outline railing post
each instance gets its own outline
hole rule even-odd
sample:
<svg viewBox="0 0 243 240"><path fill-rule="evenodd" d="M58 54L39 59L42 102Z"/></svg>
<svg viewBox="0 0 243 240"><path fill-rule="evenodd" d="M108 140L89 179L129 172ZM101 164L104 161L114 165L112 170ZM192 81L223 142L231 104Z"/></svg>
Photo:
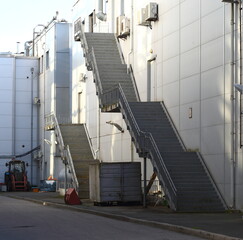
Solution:
<svg viewBox="0 0 243 240"><path fill-rule="evenodd" d="M146 208L147 207L146 198L146 194L147 196L146 191L146 182L147 168L147 160L145 156L144 158L144 184L143 199L143 207Z"/></svg>
<svg viewBox="0 0 243 240"><path fill-rule="evenodd" d="M65 156L65 160L64 160L64 167L65 167L65 180L64 180L64 189L65 189L65 194L67 189L67 160L66 160L66 156ZM66 155L66 154L65 154Z"/></svg>

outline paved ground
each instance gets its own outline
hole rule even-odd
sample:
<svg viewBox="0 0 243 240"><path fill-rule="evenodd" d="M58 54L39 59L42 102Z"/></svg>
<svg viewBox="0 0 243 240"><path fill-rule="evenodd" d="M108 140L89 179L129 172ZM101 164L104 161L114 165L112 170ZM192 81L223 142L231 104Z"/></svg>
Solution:
<svg viewBox="0 0 243 240"><path fill-rule="evenodd" d="M109 218L81 212L82 211L71 211L60 208L49 207L23 200L5 197L0 194L0 218L1 222L0 227L0 240L24 240L28 239L41 240L95 240L146 240L150 239L157 240L204 240L202 238L197 237L153 227L138 224Z"/></svg>
<svg viewBox="0 0 243 240"><path fill-rule="evenodd" d="M231 239L243 239L243 213L175 213L164 207L160 206L144 208L141 206L94 206L90 201L83 201L83 205L66 205L62 197L58 193L48 192L10 192L12 193L5 192L1 192L0 195L16 198L23 199L51 206L63 208L68 208L71 210L79 211L117 219L127 221L134 222L155 227L158 227L184 233L206 238L209 239L222 239L226 240Z"/></svg>

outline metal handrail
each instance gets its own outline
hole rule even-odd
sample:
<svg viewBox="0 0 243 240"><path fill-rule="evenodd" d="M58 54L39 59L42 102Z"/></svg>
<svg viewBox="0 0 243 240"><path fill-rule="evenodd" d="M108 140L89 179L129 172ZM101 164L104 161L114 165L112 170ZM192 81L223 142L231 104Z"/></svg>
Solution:
<svg viewBox="0 0 243 240"><path fill-rule="evenodd" d="M110 103L114 104L115 103L119 104L121 109L123 109L123 113L127 115L128 122L127 123L133 131L131 131L131 135L133 133L137 143L143 151L144 156L150 156L151 159L156 167L161 170L158 174L161 176L160 180L161 180L165 189L165 192L170 203L171 208L176 210L177 206L177 190L164 163L163 159L153 138L151 133L146 133L141 131L137 123L130 107L127 101L126 97L120 84L117 85L113 88L107 91L103 92L101 81L97 64L96 59L93 47L90 52L88 48L87 41L84 45L85 52L89 52L85 57L91 57L92 70L95 76L96 85L98 89L99 99L103 105L105 103ZM86 34L82 33L84 43L86 40L85 35ZM160 166L158 166L158 161L153 160L158 157Z"/></svg>
<svg viewBox="0 0 243 240"><path fill-rule="evenodd" d="M161 105L167 117L167 118L169 121L177 137L177 138L179 141L184 151L187 151L186 145L184 143L174 123L165 105L163 101L159 103L161 104Z"/></svg>
<svg viewBox="0 0 243 240"><path fill-rule="evenodd" d="M92 70L91 65L90 67L89 54L89 50L85 34L83 28L82 24L81 23L80 32L80 37L81 45L84 50L85 57L87 58L86 67L87 65L88 70Z"/></svg>
<svg viewBox="0 0 243 240"><path fill-rule="evenodd" d="M92 61L90 62L94 63L91 65L93 65L93 69L95 76L95 80L97 81L98 85L98 93L101 94L103 93L103 89L101 83L99 72L97 63L93 47L92 48L90 54L91 58L92 56Z"/></svg>
<svg viewBox="0 0 243 240"><path fill-rule="evenodd" d="M137 122L134 116L120 84L118 84L115 88L108 91L104 92L102 97L104 98L106 103L108 102L107 100L108 96L113 95L112 103L116 99L120 106L121 110L126 115L127 123L132 131L130 132L136 140L136 144L142 149L142 154L146 157L150 158L153 163L157 168L157 170L159 169L162 171L158 171L158 174L165 190L165 192L170 203L171 208L176 210L177 206L177 190L173 182L162 157L154 139L151 133L147 132L143 132L139 127ZM155 161L155 158L159 159L159 161Z"/></svg>
<svg viewBox="0 0 243 240"><path fill-rule="evenodd" d="M209 177L210 180L213 186L218 194L220 199L221 199L222 204L224 205L225 209L228 209L228 206L223 196L216 183L212 174L204 160L202 154L200 152L196 152L197 155L201 163Z"/></svg>
<svg viewBox="0 0 243 240"><path fill-rule="evenodd" d="M141 100L137 86L135 79L133 70L131 65L129 65L128 68L128 70L130 74L131 80L132 78L133 87L134 87L137 100L138 101L140 102Z"/></svg>
<svg viewBox="0 0 243 240"><path fill-rule="evenodd" d="M76 190L77 192L79 189L79 182L78 182L74 166L72 158L70 151L69 145L67 145L66 148L66 157L68 165L69 166L71 170L71 174L73 179L74 187Z"/></svg>
<svg viewBox="0 0 243 240"><path fill-rule="evenodd" d="M68 166L70 170L71 175L76 191L78 191L79 186L75 170L73 163L72 157L70 152L69 145L65 146L63 139L58 121L54 112L45 117L46 121L47 124L48 120L50 123L54 125L54 128L58 143L59 143L59 147L61 154L62 159L65 161L67 161ZM66 165L66 162L65 163Z"/></svg>
<svg viewBox="0 0 243 240"><path fill-rule="evenodd" d="M90 135L89 134L86 124L83 124L85 131L89 144L94 160L96 157L95 150L94 152L93 146Z"/></svg>

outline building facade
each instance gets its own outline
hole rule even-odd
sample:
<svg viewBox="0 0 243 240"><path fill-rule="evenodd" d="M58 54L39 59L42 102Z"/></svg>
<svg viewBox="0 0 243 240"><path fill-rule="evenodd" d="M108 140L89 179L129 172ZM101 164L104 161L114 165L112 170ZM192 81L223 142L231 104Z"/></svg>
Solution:
<svg viewBox="0 0 243 240"><path fill-rule="evenodd" d="M241 108L241 96L234 88L234 83L241 83L241 58L240 48L242 40L239 40L241 29L240 21L241 17L241 11L238 4L223 3L216 0L196 0L154 1L158 7L158 17L146 23L143 18L144 11L152 11L150 1L120 1L78 1L74 7L74 22L80 17L86 32L107 32L114 33L120 37L119 41L125 62L132 66L138 90L142 101L160 101L164 102L174 123L188 150L201 152L205 162L225 199L228 206L239 209L243 209L243 197L242 193L243 183L243 166L241 143L242 133ZM77 42L73 44L73 65L79 66L73 70L73 122L82 121L87 124L97 158L101 161L140 161L120 113L100 113L92 72L86 71L84 59L80 58L82 50L77 46L81 43ZM125 129L124 133L119 132L115 127L106 122L115 122ZM146 177L148 180L152 172L152 165ZM234 31L232 31L231 20L234 16Z"/></svg>
<svg viewBox="0 0 243 240"><path fill-rule="evenodd" d="M40 66L39 83L40 113L39 120L40 124L39 131L41 150L43 154L41 161L41 174L40 179L44 180L51 176L57 178L64 165L61 159L58 149L55 135L53 131L47 131L46 126L46 122L51 115L54 114L59 123L70 123L71 121L70 117L71 111L71 94L70 90L71 78L71 55L69 34L70 32L71 25L65 21L60 21L54 18L53 21L39 31L34 39L34 56L39 57Z"/></svg>
<svg viewBox="0 0 243 240"><path fill-rule="evenodd" d="M0 57L0 106L0 137L0 182L4 182L4 174L7 170L6 163L16 158L25 161L29 165L27 168L28 180L31 184L35 185L39 183L39 169L40 167L38 158L35 153L30 150L37 148L39 144L38 137L38 126L37 122L39 105L36 100L38 96L39 72L38 58L20 56L9 54L1 54Z"/></svg>

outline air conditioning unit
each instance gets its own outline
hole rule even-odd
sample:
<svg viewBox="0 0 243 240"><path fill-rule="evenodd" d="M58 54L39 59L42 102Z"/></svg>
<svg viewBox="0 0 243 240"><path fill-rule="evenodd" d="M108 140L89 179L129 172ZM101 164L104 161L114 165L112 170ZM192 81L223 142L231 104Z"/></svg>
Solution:
<svg viewBox="0 0 243 240"><path fill-rule="evenodd" d="M130 18L129 20L126 16L121 22L120 31L121 29L121 35L124 36L128 36L130 33Z"/></svg>
<svg viewBox="0 0 243 240"><path fill-rule="evenodd" d="M117 20L116 24L117 23L116 29L117 31L116 30L117 36L121 35L121 26L122 20L126 17L124 16L119 16L118 15Z"/></svg>
<svg viewBox="0 0 243 240"><path fill-rule="evenodd" d="M149 26L150 24L150 22L146 21L146 8L142 8L138 10L137 15L137 21L138 25L143 26Z"/></svg>
<svg viewBox="0 0 243 240"><path fill-rule="evenodd" d="M146 15L145 20L148 21L157 21L158 19L158 4L156 3L151 3L153 2L149 3L146 7Z"/></svg>
<svg viewBox="0 0 243 240"><path fill-rule="evenodd" d="M82 82L86 82L87 77L84 73L80 73L79 81Z"/></svg>

